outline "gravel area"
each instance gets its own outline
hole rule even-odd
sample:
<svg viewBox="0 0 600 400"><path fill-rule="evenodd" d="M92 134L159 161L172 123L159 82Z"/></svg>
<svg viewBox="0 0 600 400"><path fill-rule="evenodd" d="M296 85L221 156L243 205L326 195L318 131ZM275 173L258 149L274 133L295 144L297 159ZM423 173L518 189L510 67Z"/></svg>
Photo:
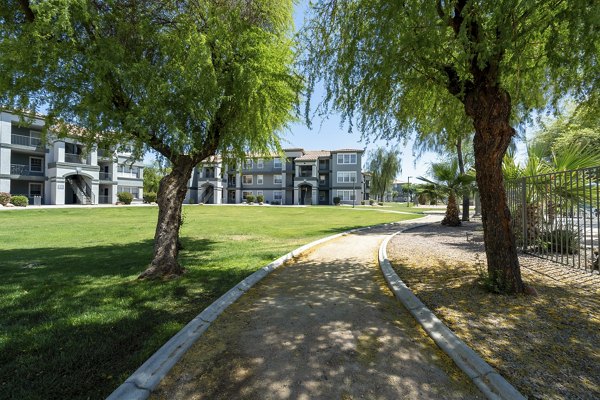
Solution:
<svg viewBox="0 0 600 400"><path fill-rule="evenodd" d="M395 237L388 246L388 255L398 275L453 331L524 394L533 399L600 399L600 276L526 255L520 255L522 275L525 282L536 289L538 296L508 296L489 293L482 287L479 271L487 270L480 223L469 222L460 227L452 228L435 224L409 231Z"/></svg>

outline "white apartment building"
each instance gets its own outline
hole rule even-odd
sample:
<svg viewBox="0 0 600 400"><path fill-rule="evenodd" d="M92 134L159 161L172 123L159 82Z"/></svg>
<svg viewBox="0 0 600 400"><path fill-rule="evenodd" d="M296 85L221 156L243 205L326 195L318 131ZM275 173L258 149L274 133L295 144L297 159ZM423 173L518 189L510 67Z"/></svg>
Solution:
<svg viewBox="0 0 600 400"><path fill-rule="evenodd" d="M19 117L8 111L0 111L0 192L27 196L32 204L60 205L65 204L114 204L117 200L117 192L132 192L135 201L143 201L143 164L138 160L132 160L130 153L107 153L95 148L87 148L75 138L55 138L50 133L44 143L40 135L44 124L43 117L30 116L27 124L23 124Z"/></svg>

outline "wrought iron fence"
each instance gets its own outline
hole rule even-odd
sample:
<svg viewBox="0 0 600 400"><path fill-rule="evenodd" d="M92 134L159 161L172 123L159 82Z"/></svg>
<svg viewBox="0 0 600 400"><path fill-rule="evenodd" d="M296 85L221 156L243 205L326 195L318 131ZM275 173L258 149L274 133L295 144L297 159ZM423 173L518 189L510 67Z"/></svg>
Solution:
<svg viewBox="0 0 600 400"><path fill-rule="evenodd" d="M600 185L600 167L556 172L540 175L526 177L506 182L506 190L517 244L524 252L559 263L593 272L599 272Z"/></svg>

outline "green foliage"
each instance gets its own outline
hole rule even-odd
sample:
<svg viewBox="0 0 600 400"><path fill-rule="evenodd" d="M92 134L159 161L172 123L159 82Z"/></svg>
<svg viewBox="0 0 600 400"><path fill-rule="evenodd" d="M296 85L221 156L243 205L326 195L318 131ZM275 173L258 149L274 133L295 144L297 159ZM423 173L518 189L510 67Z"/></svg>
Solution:
<svg viewBox="0 0 600 400"><path fill-rule="evenodd" d="M257 195L256 197L256 201L259 203L263 203L264 201L264 196L262 195Z"/></svg>
<svg viewBox="0 0 600 400"><path fill-rule="evenodd" d="M143 199L145 203L156 203L157 199L157 193L155 192L144 192L144 194Z"/></svg>
<svg viewBox="0 0 600 400"><path fill-rule="evenodd" d="M247 195L246 197L246 201L248 204L252 204L254 202L255 198L255 196L251 195Z"/></svg>
<svg viewBox="0 0 600 400"><path fill-rule="evenodd" d="M133 200L133 196L131 193L127 192L119 192L121 193L117 193L117 195L118 201L127 205L131 204L132 200Z"/></svg>
<svg viewBox="0 0 600 400"><path fill-rule="evenodd" d="M375 200L373 199L369 199L369 205L371 205L371 206L375 204Z"/></svg>
<svg viewBox="0 0 600 400"><path fill-rule="evenodd" d="M336 206L340 204L341 200L341 198L339 197L334 197L333 200L334 205L336 205Z"/></svg>
<svg viewBox="0 0 600 400"><path fill-rule="evenodd" d="M546 251L563 254L576 254L579 250L579 236L577 232L571 229L556 229L551 231L542 233L539 237L539 245L542 251Z"/></svg>
<svg viewBox="0 0 600 400"><path fill-rule="evenodd" d="M4 206L6 206L10 201L11 197L10 193L2 192L0 192L0 204Z"/></svg>
<svg viewBox="0 0 600 400"><path fill-rule="evenodd" d="M365 200L361 200L361 205L365 206L364 205L366 204Z"/></svg>
<svg viewBox="0 0 600 400"><path fill-rule="evenodd" d="M166 175L170 172L170 168L166 168L162 167L159 163L155 162L153 165L144 167L143 180L144 180L143 187L145 193L152 192L157 193L159 189L160 180Z"/></svg>
<svg viewBox="0 0 600 400"><path fill-rule="evenodd" d="M17 196L12 196L10 199L10 203L16 206L21 207L27 207L29 203L29 199L25 196L19 195L15 195Z"/></svg>
<svg viewBox="0 0 600 400"><path fill-rule="evenodd" d="M397 148L387 149L380 147L370 153L367 170L371 173L371 192L376 195L379 199L383 199L386 192L391 186L397 174L401 171L400 152Z"/></svg>

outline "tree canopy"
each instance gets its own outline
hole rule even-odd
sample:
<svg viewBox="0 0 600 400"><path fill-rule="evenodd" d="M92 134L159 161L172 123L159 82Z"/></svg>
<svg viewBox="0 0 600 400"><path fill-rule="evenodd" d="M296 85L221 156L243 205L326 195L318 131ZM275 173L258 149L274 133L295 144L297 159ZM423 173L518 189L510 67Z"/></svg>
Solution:
<svg viewBox="0 0 600 400"><path fill-rule="evenodd" d="M392 185L394 179L401 170L400 153L398 148L386 149L380 147L370 153L367 168L371 175L371 192L377 196L382 202L386 192Z"/></svg>
<svg viewBox="0 0 600 400"><path fill-rule="evenodd" d="M182 204L192 170L199 162L216 153L225 158L232 156L242 159L250 148L255 154L279 149L279 134L294 117L301 80L295 71L292 32L292 0L270 0L250 1L236 0L124 0L54 0L46 1L8 0L0 3L0 105L16 109L46 110L48 127L62 135L77 133L80 139L110 147L126 141L134 145L138 156L149 148L170 161L173 170L161 180L158 195L159 213L152 267L145 276L177 275L183 272L176 260L180 246L178 241Z"/></svg>
<svg viewBox="0 0 600 400"><path fill-rule="evenodd" d="M488 269L491 278L506 292L524 292L502 177L501 161L516 132L512 125L528 116L531 110L554 104L567 94L582 102L593 101L600 86L600 3L586 0L506 0L494 1L472 0L416 0L400 2L381 0L323 0L315 2L303 37L304 51L303 66L308 75L308 88L312 89L321 81L327 93L319 108L337 110L364 134L391 139L409 135L413 131L437 133L441 124L451 123L458 113L472 121L475 133L473 142L478 186L480 193Z"/></svg>

